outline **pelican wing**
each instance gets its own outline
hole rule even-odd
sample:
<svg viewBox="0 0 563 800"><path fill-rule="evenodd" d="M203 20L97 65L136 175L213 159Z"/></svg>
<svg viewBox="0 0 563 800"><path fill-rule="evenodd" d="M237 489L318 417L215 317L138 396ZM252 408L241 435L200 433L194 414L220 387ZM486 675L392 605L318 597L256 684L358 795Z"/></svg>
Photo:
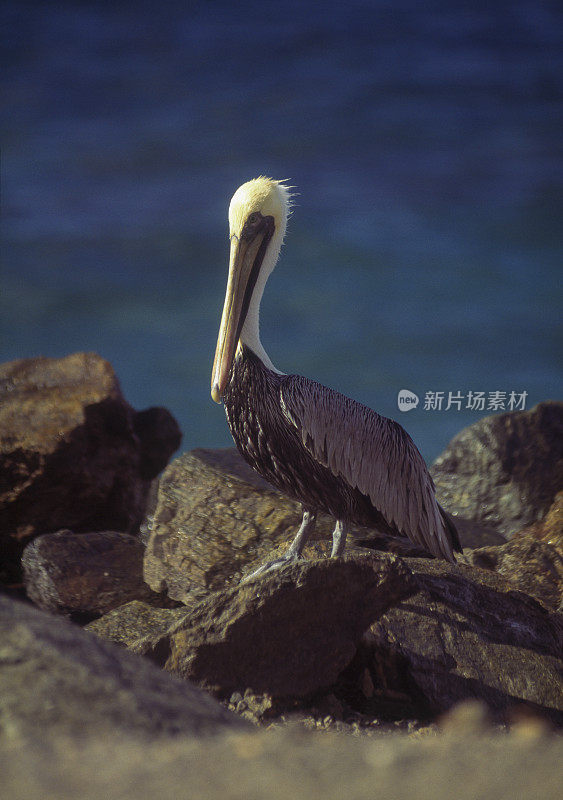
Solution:
<svg viewBox="0 0 563 800"><path fill-rule="evenodd" d="M413 541L439 556L454 560L448 531L452 528L435 498L433 482L423 459L410 437L399 424L378 414L366 406L322 385L299 376L288 376L281 382L280 399L284 415L297 431L305 447L317 461L368 497L387 522Z"/></svg>

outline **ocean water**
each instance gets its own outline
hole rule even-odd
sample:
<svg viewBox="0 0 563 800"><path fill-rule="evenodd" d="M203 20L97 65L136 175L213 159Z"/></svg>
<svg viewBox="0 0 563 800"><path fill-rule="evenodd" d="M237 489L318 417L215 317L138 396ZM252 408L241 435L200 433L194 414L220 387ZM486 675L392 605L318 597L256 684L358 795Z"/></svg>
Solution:
<svg viewBox="0 0 563 800"><path fill-rule="evenodd" d="M279 369L312 377L402 422L430 461L459 429L483 416L499 391L530 406L562 396L563 116L563 14L556 2L417 2L409 0L312 4L292 2L3 2L0 12L4 43L2 185L1 360L95 350L113 363L127 399L137 408L163 404L178 418L184 434L183 448L226 446L231 442L222 410L209 399L210 374L227 273L227 207L237 185L260 174L289 179L299 193L282 255L264 296L261 329L264 346ZM405 388L421 399L408 414L398 409L397 395ZM425 400L439 397L443 392L443 408L425 408ZM484 403L471 407L468 393L483 392Z"/></svg>

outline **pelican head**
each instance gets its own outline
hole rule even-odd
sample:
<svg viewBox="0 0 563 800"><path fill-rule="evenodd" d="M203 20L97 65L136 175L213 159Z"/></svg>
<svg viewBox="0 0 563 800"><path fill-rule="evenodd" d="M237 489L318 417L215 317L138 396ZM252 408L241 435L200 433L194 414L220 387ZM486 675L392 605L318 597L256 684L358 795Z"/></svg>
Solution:
<svg viewBox="0 0 563 800"><path fill-rule="evenodd" d="M277 261L285 233L291 204L290 188L283 183L263 176L240 185L231 200L229 210L230 258L226 295L218 338L211 383L211 395L214 401L220 403L228 382L230 371L239 341L244 341L266 362L267 366L272 366L259 340L259 308L265 284Z"/></svg>

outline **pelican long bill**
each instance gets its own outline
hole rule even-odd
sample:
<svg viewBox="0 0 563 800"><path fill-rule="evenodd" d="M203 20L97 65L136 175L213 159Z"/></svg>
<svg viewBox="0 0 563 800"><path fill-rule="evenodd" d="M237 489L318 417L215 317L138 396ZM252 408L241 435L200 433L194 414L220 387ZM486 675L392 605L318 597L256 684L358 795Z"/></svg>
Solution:
<svg viewBox="0 0 563 800"><path fill-rule="evenodd" d="M221 403L221 398L226 387L239 338L246 316L251 297L263 257L262 245L265 235L263 231L258 231L240 238L233 234L230 240L230 260L227 287L212 373L211 392L212 399L217 403Z"/></svg>

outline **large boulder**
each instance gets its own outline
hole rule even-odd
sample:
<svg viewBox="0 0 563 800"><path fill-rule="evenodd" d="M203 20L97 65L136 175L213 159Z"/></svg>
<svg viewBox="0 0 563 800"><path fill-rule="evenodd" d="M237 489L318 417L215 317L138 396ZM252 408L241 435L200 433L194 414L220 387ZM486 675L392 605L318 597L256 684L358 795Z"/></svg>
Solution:
<svg viewBox="0 0 563 800"><path fill-rule="evenodd" d="M0 572L5 576L18 574L18 559L25 543L38 534L52 532L68 526L76 531L111 530L130 532L136 530L143 516L150 481L165 464L180 442L181 434L171 415L162 408L138 413L124 400L111 364L94 354L78 353L61 359L39 358L10 362L0 366L0 546L4 557Z"/></svg>
<svg viewBox="0 0 563 800"><path fill-rule="evenodd" d="M452 514L495 529L508 537L524 527L542 519L551 505L557 492L563 488L563 402L543 402L530 410L488 416L461 431L450 443L431 468L440 501Z"/></svg>
<svg viewBox="0 0 563 800"><path fill-rule="evenodd" d="M171 671L224 696L248 687L257 692L279 697L298 697L329 687L352 659L362 635L371 623L400 599L409 596L416 588L411 575L396 556L365 556L302 562L290 565L213 594L194 607L153 645L151 655Z"/></svg>
<svg viewBox="0 0 563 800"><path fill-rule="evenodd" d="M26 594L36 605L47 610L72 616L77 619L92 619L132 600L142 600L159 604L167 601L151 591L143 579L142 569L144 548L138 538L129 534L112 531L94 532L78 534L68 530L62 530L55 533L38 536L25 547L22 562Z"/></svg>
<svg viewBox="0 0 563 800"><path fill-rule="evenodd" d="M461 700L477 698L485 702L494 713L502 715L518 704L523 704L563 725L563 622L559 614L552 612L532 598L518 590L501 575L479 568L421 559L404 559L405 563L412 569L420 588L416 594L391 609L372 625L364 641L364 661L368 666L376 692L373 702L386 695L396 693L409 696L430 714L445 711Z"/></svg>
<svg viewBox="0 0 563 800"><path fill-rule="evenodd" d="M88 736L115 741L125 735L154 739L179 735L198 736L215 733L224 729L241 729L243 722L193 685L164 672L153 664L91 634L59 617L50 615L0 594L0 734L32 736L38 732L44 742L56 734L78 739Z"/></svg>

